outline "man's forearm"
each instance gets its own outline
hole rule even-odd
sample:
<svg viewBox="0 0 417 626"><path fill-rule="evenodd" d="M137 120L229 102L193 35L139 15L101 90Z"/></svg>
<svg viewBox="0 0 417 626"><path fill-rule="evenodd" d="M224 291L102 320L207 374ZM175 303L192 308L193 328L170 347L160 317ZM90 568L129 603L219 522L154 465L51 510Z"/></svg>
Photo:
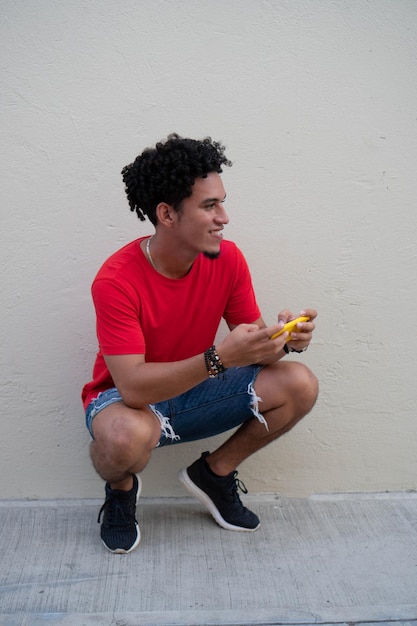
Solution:
<svg viewBox="0 0 417 626"><path fill-rule="evenodd" d="M200 354L181 361L162 363L134 363L129 369L118 373L116 368L112 367L112 357L106 358L115 383L126 405L136 409L172 398L185 392L207 379L208 374L204 359L204 355Z"/></svg>

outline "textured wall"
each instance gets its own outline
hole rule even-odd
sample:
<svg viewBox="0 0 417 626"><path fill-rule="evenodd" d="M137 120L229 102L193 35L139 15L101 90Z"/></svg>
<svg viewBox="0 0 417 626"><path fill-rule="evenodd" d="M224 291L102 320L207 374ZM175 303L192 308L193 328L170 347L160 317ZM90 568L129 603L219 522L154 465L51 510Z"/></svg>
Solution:
<svg viewBox="0 0 417 626"><path fill-rule="evenodd" d="M0 356L2 395L0 450L0 497L99 497L103 489L88 460L89 437L84 427L79 389L90 376L96 346L89 286L101 262L123 243L152 230L129 213L119 171L146 146L174 131L199 138L208 134L224 142L235 165L224 175L230 219L226 234L238 243L248 258L265 320L272 322L280 308L316 307L320 313L314 346L303 357L321 379L321 397L312 414L288 435L245 463L240 473L252 491L294 494L333 491L407 490L417 488L417 469L415 365L417 346L414 318L416 304L417 18L415 0L301 0L283 1L217 0L21 1L1 1L0 45L3 70L1 92L2 152ZM145 473L145 494L182 494L174 471L216 442L205 442L157 451Z"/></svg>

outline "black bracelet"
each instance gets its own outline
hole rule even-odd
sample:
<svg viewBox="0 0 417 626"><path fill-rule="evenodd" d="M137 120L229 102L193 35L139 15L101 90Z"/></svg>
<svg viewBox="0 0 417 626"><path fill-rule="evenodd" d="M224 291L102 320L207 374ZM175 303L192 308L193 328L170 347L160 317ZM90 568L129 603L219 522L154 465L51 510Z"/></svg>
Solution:
<svg viewBox="0 0 417 626"><path fill-rule="evenodd" d="M206 350L204 354L205 364L210 378L215 378L226 370L218 354L214 345Z"/></svg>
<svg viewBox="0 0 417 626"><path fill-rule="evenodd" d="M288 347L287 343L286 345L285 343L283 348L285 353L288 354L291 352L298 353L302 353L306 351L308 346L307 346L301 350L297 350L291 347Z"/></svg>

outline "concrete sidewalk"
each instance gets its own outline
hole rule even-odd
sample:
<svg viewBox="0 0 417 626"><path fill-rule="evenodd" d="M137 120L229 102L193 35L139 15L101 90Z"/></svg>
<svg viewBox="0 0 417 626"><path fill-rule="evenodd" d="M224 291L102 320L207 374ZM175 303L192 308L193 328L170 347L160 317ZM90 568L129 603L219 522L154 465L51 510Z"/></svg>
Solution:
<svg viewBox="0 0 417 626"><path fill-rule="evenodd" d="M106 551L99 540L97 514L102 501L0 501L0 625L5 626L52 624L82 626L163 626L309 624L343 624L376 622L417 624L417 494L396 494L329 496L296 499L273 496L246 497L246 502L260 515L262 526L256 533L236 533L221 529L197 502L189 498L142 499L137 510L143 537L139 548L129 555L113 555Z"/></svg>

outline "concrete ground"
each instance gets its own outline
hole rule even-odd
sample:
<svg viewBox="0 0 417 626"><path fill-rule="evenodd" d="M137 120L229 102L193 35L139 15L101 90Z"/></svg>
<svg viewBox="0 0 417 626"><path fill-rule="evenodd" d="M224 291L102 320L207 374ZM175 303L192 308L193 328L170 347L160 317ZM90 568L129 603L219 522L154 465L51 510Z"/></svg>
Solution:
<svg viewBox="0 0 417 626"><path fill-rule="evenodd" d="M328 496L297 499L269 496L246 497L247 504L260 515L262 526L256 533L236 533L219 528L198 502L188 498L140 499L138 512L143 537L139 548L129 555L113 555L105 550L99 539L97 517L101 501L0 501L0 626L52 624L82 626L162 626L312 624L408 624L417 626L417 494L398 494Z"/></svg>

